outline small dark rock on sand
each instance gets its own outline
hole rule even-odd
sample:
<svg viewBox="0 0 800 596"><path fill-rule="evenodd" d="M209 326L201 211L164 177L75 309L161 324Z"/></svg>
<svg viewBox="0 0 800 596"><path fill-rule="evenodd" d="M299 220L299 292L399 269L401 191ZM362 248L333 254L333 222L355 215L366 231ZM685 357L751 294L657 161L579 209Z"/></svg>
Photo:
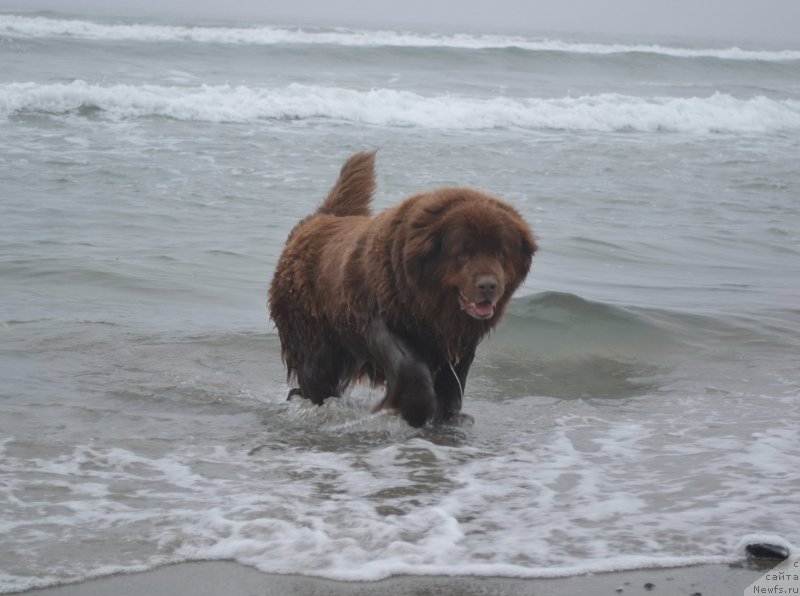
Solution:
<svg viewBox="0 0 800 596"><path fill-rule="evenodd" d="M766 543L754 543L746 545L745 550L746 553L749 558L758 559L773 559L786 560L790 555L789 551L785 546Z"/></svg>

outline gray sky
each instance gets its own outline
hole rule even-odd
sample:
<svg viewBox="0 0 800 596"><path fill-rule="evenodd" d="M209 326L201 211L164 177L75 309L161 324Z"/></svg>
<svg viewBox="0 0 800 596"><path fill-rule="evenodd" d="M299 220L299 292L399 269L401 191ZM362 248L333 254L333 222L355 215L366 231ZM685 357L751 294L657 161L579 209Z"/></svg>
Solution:
<svg viewBox="0 0 800 596"><path fill-rule="evenodd" d="M663 35L728 40L744 39L796 45L800 44L800 0L311 0L0 0L0 10L54 10L87 14L143 17L176 16L206 18L254 19L327 25L422 26L452 30L539 31L543 30L616 34Z"/></svg>

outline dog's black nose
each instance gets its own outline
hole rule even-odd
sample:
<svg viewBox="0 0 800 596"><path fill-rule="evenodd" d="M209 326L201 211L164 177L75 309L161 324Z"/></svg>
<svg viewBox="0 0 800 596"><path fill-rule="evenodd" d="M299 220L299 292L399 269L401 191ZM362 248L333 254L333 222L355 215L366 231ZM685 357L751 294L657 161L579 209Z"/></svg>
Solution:
<svg viewBox="0 0 800 596"><path fill-rule="evenodd" d="M498 282L497 278L493 275L484 275L479 277L476 282L476 285L479 290L486 295L493 295L496 291L498 287Z"/></svg>

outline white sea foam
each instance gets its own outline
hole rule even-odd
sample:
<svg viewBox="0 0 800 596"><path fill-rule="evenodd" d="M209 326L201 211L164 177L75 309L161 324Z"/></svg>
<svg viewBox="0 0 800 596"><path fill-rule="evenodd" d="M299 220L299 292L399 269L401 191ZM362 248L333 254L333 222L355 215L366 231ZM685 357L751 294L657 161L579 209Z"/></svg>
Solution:
<svg viewBox="0 0 800 596"><path fill-rule="evenodd" d="M190 121L227 122L251 122L261 120L297 120L336 121L372 125L461 130L507 128L597 131L764 133L800 130L800 100L780 100L759 96L743 99L720 93L705 97L636 97L610 93L597 95L557 98L469 97L450 95L424 96L413 92L383 88L366 90L293 84L279 88L261 88L224 86L173 87L150 85L99 85L75 81L67 84L12 83L0 85L0 118L28 113L65 114L86 110L116 119L158 116Z"/></svg>
<svg viewBox="0 0 800 596"><path fill-rule="evenodd" d="M663 420L615 419L566 414L532 431L541 438L534 448L527 444L497 451L478 446L448 446L413 437L363 450L294 450L283 444L268 445L251 455L241 447L187 446L150 456L122 447L80 446L55 458L20 457L1 448L0 470L8 480L2 491L12 496L1 530L16 537L16 550L55 549L57 566L20 558L0 576L0 593L192 560L234 560L270 573L298 573L340 580L374 581L394 575L460 575L532 578L559 577L594 572L740 561L744 544L754 541L777 543L796 553L798 548L774 532L776 528L795 529L793 505L786 499L770 499L776 485L754 479L753 470L740 466L743 446L760 462L764 451L780 450L786 483L795 482L796 441L788 426L773 436L738 437L720 449L712 440L706 447L664 437ZM76 535L89 544L114 544L136 534L122 565L113 551L83 549L78 556L65 556ZM698 420L700 437L707 425ZM768 501L768 510L753 505Z"/></svg>
<svg viewBox="0 0 800 596"><path fill-rule="evenodd" d="M676 47L654 44L613 44L574 42L565 40L503 35L429 34L402 31L376 30L297 28L270 26L239 27L136 24L106 24L83 20L56 19L13 15L0 15L0 34L29 37L68 37L103 40L123 40L147 42L183 42L272 45L279 44L320 44L365 47L436 47L462 49L493 49L514 48L532 51L595 54L645 53L684 58L704 57L731 60L780 61L800 60L800 50L752 50L735 47L721 48L704 48Z"/></svg>

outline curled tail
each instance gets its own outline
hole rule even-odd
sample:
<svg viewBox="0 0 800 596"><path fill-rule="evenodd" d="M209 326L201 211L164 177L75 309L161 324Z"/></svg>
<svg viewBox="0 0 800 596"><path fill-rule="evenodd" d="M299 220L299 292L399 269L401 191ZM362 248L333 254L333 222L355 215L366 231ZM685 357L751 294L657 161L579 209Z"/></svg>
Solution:
<svg viewBox="0 0 800 596"><path fill-rule="evenodd" d="M370 216L370 202L376 186L374 168L375 152L362 152L354 155L348 159L342 167L339 178L316 213L318 215L351 216L355 215L364 216Z"/></svg>

